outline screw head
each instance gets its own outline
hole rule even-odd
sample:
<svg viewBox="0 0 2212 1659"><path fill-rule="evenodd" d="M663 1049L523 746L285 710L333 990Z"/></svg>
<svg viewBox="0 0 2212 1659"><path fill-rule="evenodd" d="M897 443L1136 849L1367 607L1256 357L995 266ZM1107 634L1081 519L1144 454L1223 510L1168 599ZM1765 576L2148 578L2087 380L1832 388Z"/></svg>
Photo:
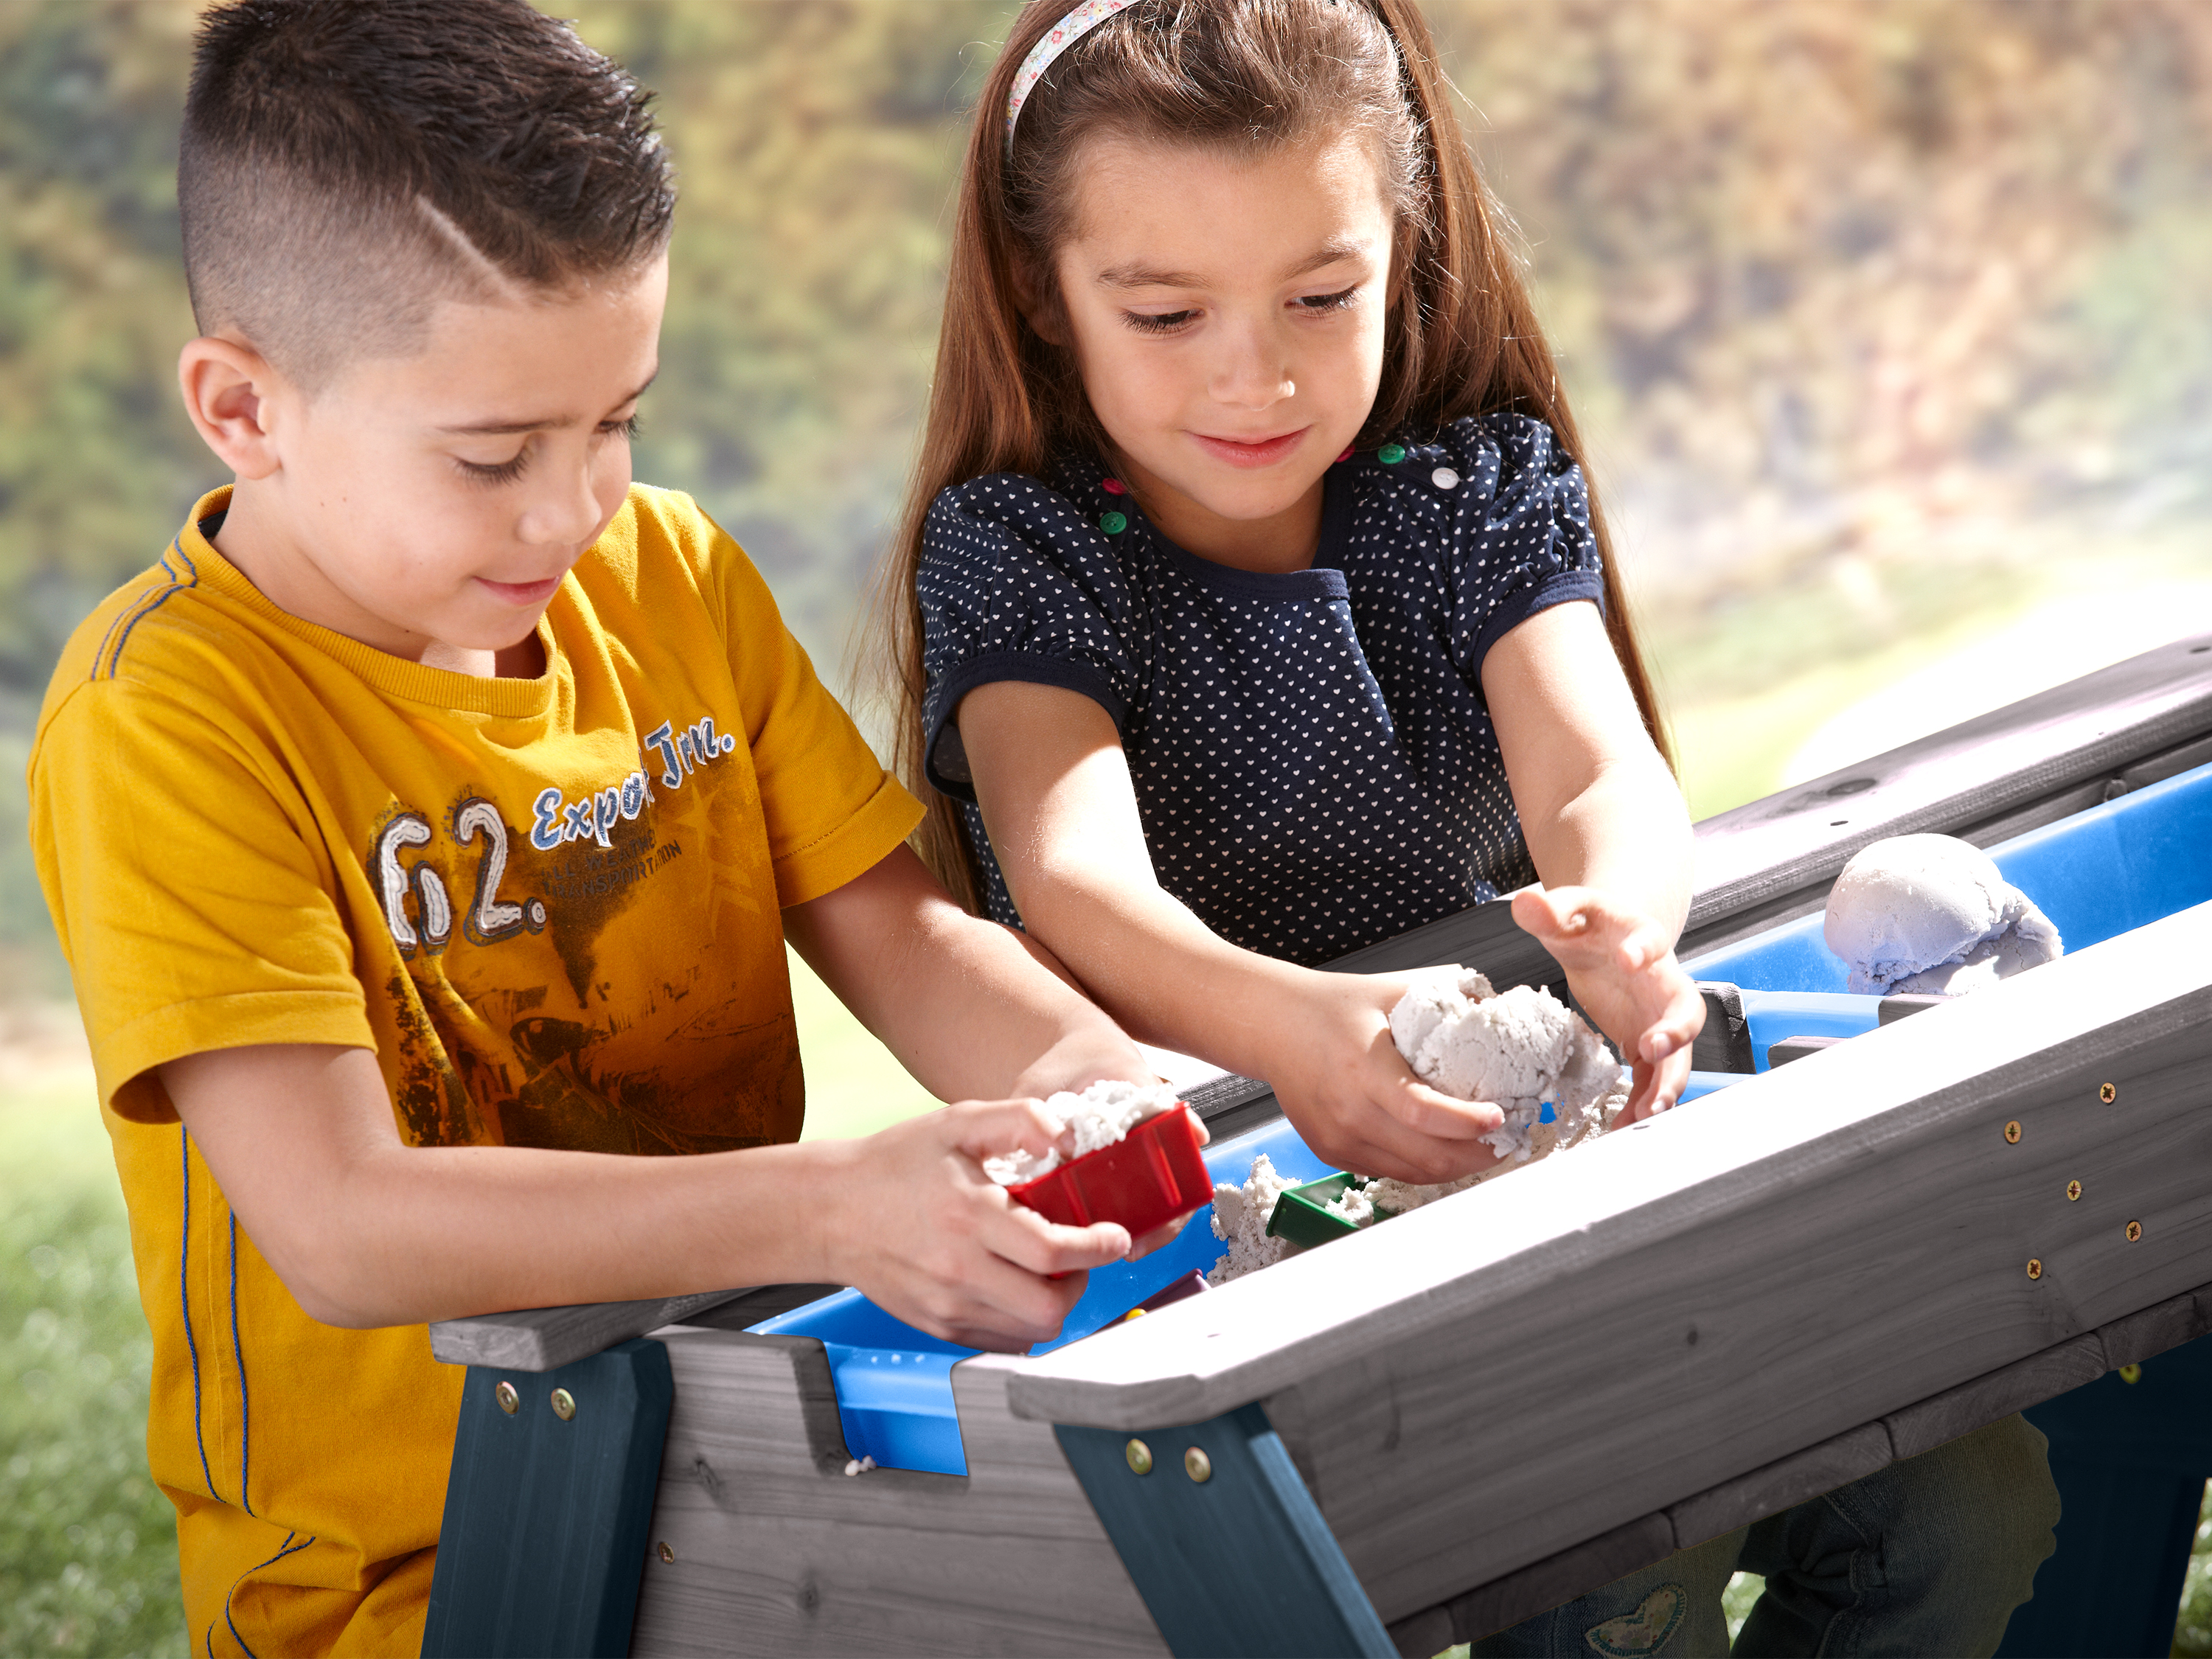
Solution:
<svg viewBox="0 0 2212 1659"><path fill-rule="evenodd" d="M2007 1121L2003 1129L2003 1136L2008 1144L2017 1144L2021 1137L2021 1124L2016 1120Z"/></svg>
<svg viewBox="0 0 2212 1659"><path fill-rule="evenodd" d="M2117 1097L2117 1087L2112 1082L2105 1082L2100 1085L2099 1091L2099 1097L2101 1103L2108 1104L2114 1103Z"/></svg>
<svg viewBox="0 0 2212 1659"><path fill-rule="evenodd" d="M2039 1279L2043 1273L2043 1264L2039 1258L2030 1258L2027 1265L2027 1275L2032 1281Z"/></svg>
<svg viewBox="0 0 2212 1659"><path fill-rule="evenodd" d="M670 1544L664 1540L659 1543L657 1552L660 1559L665 1564L673 1564L676 1559L675 1553Z"/></svg>
<svg viewBox="0 0 2212 1659"><path fill-rule="evenodd" d="M2130 1220L2125 1226L2125 1237L2129 1243L2139 1242L2142 1235L2142 1228L2139 1220Z"/></svg>
<svg viewBox="0 0 2212 1659"><path fill-rule="evenodd" d="M2083 1190L2081 1182L2077 1180L2069 1180L2066 1188L2066 1196L2069 1201L2077 1201L2081 1197Z"/></svg>
<svg viewBox="0 0 2212 1659"><path fill-rule="evenodd" d="M572 1394L565 1389L557 1388L551 1391L550 1403L556 1416L564 1422L573 1420L577 1412L577 1403Z"/></svg>
<svg viewBox="0 0 2212 1659"><path fill-rule="evenodd" d="M1154 1466L1152 1454L1145 1442L1139 1438L1132 1437L1125 1444L1125 1459L1132 1473L1140 1476L1149 1474Z"/></svg>
<svg viewBox="0 0 2212 1659"><path fill-rule="evenodd" d="M520 1406L520 1395L511 1382L502 1380L496 1384L494 1392L495 1402L502 1412L511 1416L516 1413Z"/></svg>
<svg viewBox="0 0 2212 1659"><path fill-rule="evenodd" d="M1202 1484L1210 1480L1212 1471L1210 1459L1203 1449L1193 1445L1184 1453L1183 1464L1188 1476L1194 1483Z"/></svg>

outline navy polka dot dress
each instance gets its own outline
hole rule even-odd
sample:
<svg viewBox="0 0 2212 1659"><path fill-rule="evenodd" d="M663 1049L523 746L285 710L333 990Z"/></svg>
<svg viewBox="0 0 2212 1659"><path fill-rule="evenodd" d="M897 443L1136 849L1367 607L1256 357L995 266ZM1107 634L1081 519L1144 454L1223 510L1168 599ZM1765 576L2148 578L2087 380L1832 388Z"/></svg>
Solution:
<svg viewBox="0 0 2212 1659"><path fill-rule="evenodd" d="M1313 965L1482 902L1534 878L1479 683L1484 655L1498 639L1540 609L1573 600L1600 601L1601 579L1583 480L1541 422L1500 414L1457 422L1432 441L1404 441L1340 461L1327 474L1320 544L1312 568L1286 574L1250 574L1200 559L1164 539L1091 457L1069 458L1046 480L995 474L945 490L932 506L918 576L927 683L924 714L930 782L960 800L984 871L989 914L1019 925L988 843L953 714L967 691L997 680L1068 687L1098 702L1118 726L1160 884L1228 941L1272 957Z"/></svg>

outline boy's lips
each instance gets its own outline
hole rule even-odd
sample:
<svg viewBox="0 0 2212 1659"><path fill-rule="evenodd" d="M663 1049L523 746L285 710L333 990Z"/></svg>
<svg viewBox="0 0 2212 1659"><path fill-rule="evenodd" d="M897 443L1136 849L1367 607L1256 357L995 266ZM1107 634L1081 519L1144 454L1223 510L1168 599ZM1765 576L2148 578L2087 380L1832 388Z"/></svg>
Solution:
<svg viewBox="0 0 2212 1659"><path fill-rule="evenodd" d="M1212 458L1235 467L1257 469L1275 464L1290 455L1302 442L1312 428L1307 428L1260 440L1239 440L1194 433L1190 434L1201 450Z"/></svg>
<svg viewBox="0 0 2212 1659"><path fill-rule="evenodd" d="M510 604L520 606L540 604L550 599L560 585L562 576L556 576L529 582L506 582L482 577L477 579L495 596Z"/></svg>

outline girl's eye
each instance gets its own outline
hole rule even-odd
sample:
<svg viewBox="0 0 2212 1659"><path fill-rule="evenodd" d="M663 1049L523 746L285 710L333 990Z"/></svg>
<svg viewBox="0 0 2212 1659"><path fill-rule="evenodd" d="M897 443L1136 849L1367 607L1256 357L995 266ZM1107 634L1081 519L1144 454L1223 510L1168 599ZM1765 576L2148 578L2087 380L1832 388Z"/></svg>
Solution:
<svg viewBox="0 0 2212 1659"><path fill-rule="evenodd" d="M641 429L640 416L634 412L630 416L620 421L611 421L602 424L599 428L600 434L610 436L618 435L628 441L634 441L638 435Z"/></svg>
<svg viewBox="0 0 2212 1659"><path fill-rule="evenodd" d="M457 462L464 474L472 481L488 485L506 484L519 479L526 470L530 452L527 445L507 461L494 464L477 463L461 459Z"/></svg>
<svg viewBox="0 0 2212 1659"><path fill-rule="evenodd" d="M1292 303L1297 309L1310 313L1322 313L1346 308L1354 301L1359 292L1358 285L1355 285L1334 294L1302 296Z"/></svg>
<svg viewBox="0 0 2212 1659"><path fill-rule="evenodd" d="M1185 310L1169 313L1125 313L1124 316L1129 325L1139 331L1155 334L1170 333L1183 326L1198 315L1196 310Z"/></svg>

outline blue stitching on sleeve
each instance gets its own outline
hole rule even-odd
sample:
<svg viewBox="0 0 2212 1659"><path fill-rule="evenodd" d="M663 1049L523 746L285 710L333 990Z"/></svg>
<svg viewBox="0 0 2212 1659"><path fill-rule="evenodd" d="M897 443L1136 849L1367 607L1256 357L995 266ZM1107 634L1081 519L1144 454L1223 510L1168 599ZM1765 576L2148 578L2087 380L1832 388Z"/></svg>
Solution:
<svg viewBox="0 0 2212 1659"><path fill-rule="evenodd" d="M210 1497L222 1502L215 1488L204 1445L202 1424L203 1401L199 1367L189 1306L190 1188L190 1145L188 1130L179 1125L183 1189L183 1219L180 1235L179 1265L179 1287L180 1308L191 1366L194 1388L195 1437Z"/></svg>
<svg viewBox="0 0 2212 1659"><path fill-rule="evenodd" d="M250 1405L240 1334L237 1289L237 1226L234 1211L229 1214L229 1251L231 1328L240 1392L241 1424L240 1503L249 1515L257 1515L251 1505L248 1484L250 1469Z"/></svg>
<svg viewBox="0 0 2212 1659"><path fill-rule="evenodd" d="M173 544L191 575L190 580L179 580L172 572L170 584L123 623L120 636L116 639L109 661L106 678L112 679L119 670L120 659L136 627L178 592L198 586L197 569L182 555L180 544Z"/></svg>
<svg viewBox="0 0 2212 1659"><path fill-rule="evenodd" d="M258 1659L238 1631L231 1614L231 1603L239 1587L252 1574L266 1569L289 1554L305 1549L318 1540L313 1534L295 1545L293 1541L298 1535L295 1528L289 1532L284 1545L275 1555L258 1565L241 1573L226 1596L222 1615L232 1636L248 1659ZM205 1644L209 1654L212 1659L212 1621L210 1622Z"/></svg>

